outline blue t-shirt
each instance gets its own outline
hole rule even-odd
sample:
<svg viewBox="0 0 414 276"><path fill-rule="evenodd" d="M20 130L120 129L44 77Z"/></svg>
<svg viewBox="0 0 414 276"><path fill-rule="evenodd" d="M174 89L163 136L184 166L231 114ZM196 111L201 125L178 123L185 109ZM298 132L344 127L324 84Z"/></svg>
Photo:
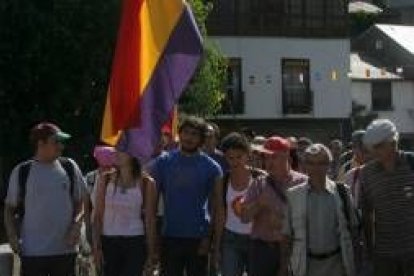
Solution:
<svg viewBox="0 0 414 276"><path fill-rule="evenodd" d="M216 179L223 176L221 168L215 161L204 153L200 152L190 156L183 155L179 150L174 150L157 158L150 168L159 190L163 194L164 206L163 229L163 235L167 237L197 238L206 236L208 231L208 213L206 209L208 197L212 192Z"/></svg>

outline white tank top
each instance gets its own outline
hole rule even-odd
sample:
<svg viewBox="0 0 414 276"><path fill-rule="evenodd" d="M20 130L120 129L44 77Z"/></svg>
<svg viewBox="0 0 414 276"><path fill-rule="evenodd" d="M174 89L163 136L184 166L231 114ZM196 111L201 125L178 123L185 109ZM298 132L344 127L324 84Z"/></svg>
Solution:
<svg viewBox="0 0 414 276"><path fill-rule="evenodd" d="M244 197L252 181L252 179L251 178L249 184L245 189L241 191L237 191L233 189L230 180L228 185L226 198L227 214L225 228L230 231L240 234L245 234L243 235L249 234L251 233L252 223L242 223L242 222L238 216L236 215L232 206L234 201L241 197Z"/></svg>
<svg viewBox="0 0 414 276"><path fill-rule="evenodd" d="M144 235L144 225L141 214L142 212L142 206L143 200L140 186L138 184L134 187L123 190L117 186L116 190L113 183L108 183L105 199L105 207L103 219L103 235L110 236L131 236Z"/></svg>

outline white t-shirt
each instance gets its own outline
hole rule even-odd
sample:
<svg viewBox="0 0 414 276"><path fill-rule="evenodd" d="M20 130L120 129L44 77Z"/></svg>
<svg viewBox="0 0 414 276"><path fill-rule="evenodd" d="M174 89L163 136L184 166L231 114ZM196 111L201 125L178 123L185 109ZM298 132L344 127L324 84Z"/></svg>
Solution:
<svg viewBox="0 0 414 276"><path fill-rule="evenodd" d="M245 189L241 191L237 191L233 189L230 180L228 185L226 199L227 210L227 214L225 228L230 231L240 234L247 235L251 233L252 223L243 223L239 217L235 213L233 207L233 202L238 199L244 197L252 181L251 178L249 184Z"/></svg>
<svg viewBox="0 0 414 276"><path fill-rule="evenodd" d="M105 209L103 217L103 230L102 234L106 236L137 236L144 235L144 223L141 216L142 210L143 199L140 186L138 183L135 187L129 188L124 190L118 186L116 189L114 183L108 183L105 198ZM96 189L94 189L93 199L96 199Z"/></svg>

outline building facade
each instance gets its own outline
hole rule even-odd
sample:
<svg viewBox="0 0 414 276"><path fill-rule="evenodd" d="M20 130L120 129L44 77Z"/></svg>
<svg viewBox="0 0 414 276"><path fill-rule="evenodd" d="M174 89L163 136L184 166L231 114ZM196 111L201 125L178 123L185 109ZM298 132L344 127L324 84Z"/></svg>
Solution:
<svg viewBox="0 0 414 276"><path fill-rule="evenodd" d="M351 97L350 93L351 83L348 76L350 65L350 43L348 29L347 5L344 1L328 0L216 0L208 22L209 34L227 58L229 66L226 101L222 114L217 119L222 127L249 127L260 133L267 134L277 133L283 135L308 136L316 140L325 142L333 138L347 138L350 131Z"/></svg>
<svg viewBox="0 0 414 276"><path fill-rule="evenodd" d="M395 122L399 131L401 132L401 144L403 148L414 149L414 31L414 26L390 25L378 24L373 26L363 34L353 41L351 60L352 97L354 102L365 107L367 111L374 114L380 118L386 118Z"/></svg>

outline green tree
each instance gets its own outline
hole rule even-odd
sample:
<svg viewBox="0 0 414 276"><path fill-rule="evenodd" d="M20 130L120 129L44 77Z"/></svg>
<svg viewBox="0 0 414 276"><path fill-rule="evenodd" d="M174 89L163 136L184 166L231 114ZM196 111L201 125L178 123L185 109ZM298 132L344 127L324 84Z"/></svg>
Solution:
<svg viewBox="0 0 414 276"><path fill-rule="evenodd" d="M204 40L204 53L197 72L190 84L181 98L179 107L180 111L189 114L194 114L202 116L207 116L216 114L220 111L224 97L223 89L225 84L227 74L226 73L227 68L225 59L215 44L208 38L206 24L207 17L212 8L212 3L200 0L189 0L190 3Z"/></svg>
<svg viewBox="0 0 414 276"><path fill-rule="evenodd" d="M106 97L107 87L119 20L121 0L87 0L1 0L0 5L0 114L0 164L4 164L0 169L4 180L8 177L11 167L18 161L30 157L31 150L28 144L28 131L37 121L50 120L64 126L65 130L73 134L74 139L69 143L67 152L79 162L85 170L90 162L90 153L93 145L99 141L103 109ZM211 4L204 4L202 0L191 0L191 4L205 40L205 52L197 74L192 81L182 101L182 111L203 115L214 114L219 110L222 97L221 91L225 74L224 60L218 50L208 41L205 23Z"/></svg>
<svg viewBox="0 0 414 276"><path fill-rule="evenodd" d="M105 98L107 82L118 22L120 1L116 0L103 1L97 0L2 0L0 6L0 88L0 114L2 118L0 123L1 155L5 160L6 174L16 161L29 157L31 152L27 142L29 128L38 121L51 120L63 125L74 137L70 153L82 163L84 154L89 152L91 144L96 142L96 135L99 131L102 108Z"/></svg>

